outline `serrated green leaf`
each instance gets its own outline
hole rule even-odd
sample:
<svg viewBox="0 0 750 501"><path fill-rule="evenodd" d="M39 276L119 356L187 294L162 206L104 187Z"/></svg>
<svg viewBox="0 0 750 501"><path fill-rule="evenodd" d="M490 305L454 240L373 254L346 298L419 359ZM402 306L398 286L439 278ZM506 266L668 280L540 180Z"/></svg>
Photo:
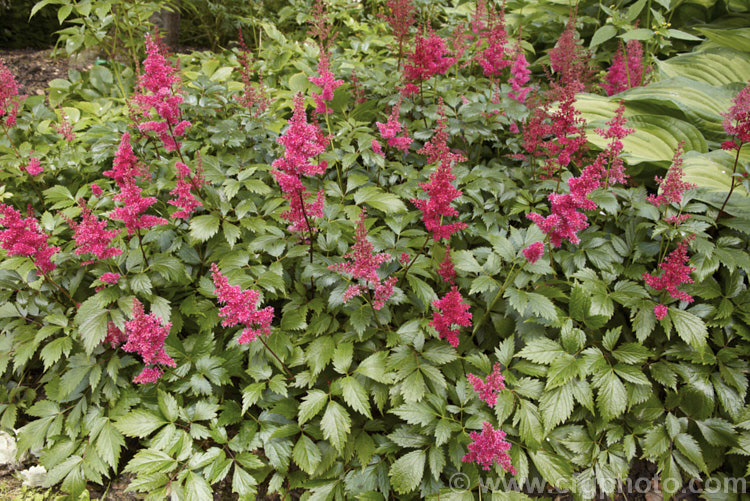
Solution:
<svg viewBox="0 0 750 501"><path fill-rule="evenodd" d="M214 214L204 214L192 218L190 222L190 233L191 237L201 242L205 242L215 235L218 231L220 226L220 220L218 216Z"/></svg>
<svg viewBox="0 0 750 501"><path fill-rule="evenodd" d="M425 451L421 450L415 450L402 456L392 464L389 473L391 480L391 484L395 491L400 494L405 494L414 490L420 483L424 474L424 469L426 457Z"/></svg>
<svg viewBox="0 0 750 501"><path fill-rule="evenodd" d="M321 461L322 455L319 448L311 438L306 435L302 434L294 447L292 454L293 459L298 466L307 474L312 475Z"/></svg>
<svg viewBox="0 0 750 501"><path fill-rule="evenodd" d="M126 436L143 438L149 435L167 422L160 416L148 411L140 409L136 409L121 417L116 424L117 429Z"/></svg>
<svg viewBox="0 0 750 501"><path fill-rule="evenodd" d="M346 409L333 400L329 402L325 412L321 419L320 426L324 436L337 451L341 452L345 446L347 437L351 430L351 420Z"/></svg>
<svg viewBox="0 0 750 501"><path fill-rule="evenodd" d="M348 376L340 380L340 382L342 389L342 395L345 402L353 409L371 419L370 405L367 392L357 380L354 377Z"/></svg>
<svg viewBox="0 0 750 501"><path fill-rule="evenodd" d="M686 311L673 308L669 308L669 316L679 336L687 343L697 349L701 348L705 345L708 334L707 328L702 320L695 315Z"/></svg>

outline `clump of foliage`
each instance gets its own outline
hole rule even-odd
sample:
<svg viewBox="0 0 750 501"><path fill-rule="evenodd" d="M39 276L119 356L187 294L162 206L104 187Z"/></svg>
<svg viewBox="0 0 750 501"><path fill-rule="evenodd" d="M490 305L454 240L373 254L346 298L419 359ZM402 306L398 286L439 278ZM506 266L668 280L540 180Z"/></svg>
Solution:
<svg viewBox="0 0 750 501"><path fill-rule="evenodd" d="M586 8L558 12L548 58L534 51L530 39L554 5L477 2L473 8L386 2L391 14L371 15L358 7L344 13L318 0L300 31L286 35L269 22L261 24L264 43L225 54L170 55L154 35L144 37L145 60L133 69L113 62L51 83L49 98L16 96L12 74L0 70L2 126L0 308L0 427L18 430L18 450L39 449L49 482L76 498L90 482L101 484L125 472L135 476L129 488L151 499L212 499L212 489L224 481L244 500L262 490L317 499L438 497L452 494L451 477L465 475L469 492L502 480L541 480L583 499L614 494L637 459L655 462L666 498L692 479L721 479L748 475L748 270L747 140L749 129L747 46L733 47L749 33L702 25L703 44L670 59L656 60L648 44L589 41L606 61L597 73L577 27L588 22ZM716 77L715 66L724 60L737 62ZM531 20L522 32L514 21L527 14Z"/></svg>

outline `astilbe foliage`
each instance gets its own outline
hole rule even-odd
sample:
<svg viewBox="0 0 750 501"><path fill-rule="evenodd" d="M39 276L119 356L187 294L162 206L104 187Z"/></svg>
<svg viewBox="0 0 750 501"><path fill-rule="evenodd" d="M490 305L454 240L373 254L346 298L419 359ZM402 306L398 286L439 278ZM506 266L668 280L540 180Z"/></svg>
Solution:
<svg viewBox="0 0 750 501"><path fill-rule="evenodd" d="M327 147L330 140L315 123L308 123L304 105L304 100L302 94L297 94L294 99L294 111L288 127L283 135L277 139L278 143L285 147L284 155L272 163L273 168L272 173L281 188L283 195L290 203L290 209L281 215L291 223L288 230L298 232L309 233L313 231L312 220L323 216L324 191L320 190L317 194L314 202L308 200L311 196L301 179L302 176L311 176L324 173L328 164L324 161L312 163L311 159L323 153Z"/></svg>
<svg viewBox="0 0 750 501"><path fill-rule="evenodd" d="M360 212L355 233L355 241L348 253L344 255L345 262L328 266L330 270L351 275L354 280L363 282L350 285L344 293L344 303L355 297L360 296L371 288L374 290L373 309L380 310L391 296L397 280L395 276L381 281L377 273L380 266L391 259L391 255L387 253L373 253L374 247L367 237L368 233L365 223L367 211L363 208Z"/></svg>
<svg viewBox="0 0 750 501"><path fill-rule="evenodd" d="M171 323L162 324L162 319L152 314L145 314L143 304L134 297L133 301L132 318L125 325L124 334L128 340L122 347L124 351L139 354L146 365L140 374L134 378L133 382L140 384L154 382L160 378L163 370L157 366L162 365L170 367L176 367L176 363L164 350L164 343L169 334ZM113 337L117 336L113 332Z"/></svg>
<svg viewBox="0 0 750 501"><path fill-rule="evenodd" d="M23 256L32 258L35 266L41 273L45 274L55 269L56 265L51 262L51 257L59 251L59 247L49 245L48 240L49 236L42 230L37 219L31 215L23 219L20 212L7 204L0 204L0 227L6 228L0 232L0 247L5 250L8 256Z"/></svg>
<svg viewBox="0 0 750 501"><path fill-rule="evenodd" d="M178 89L180 79L177 73L177 69L171 65L165 56L165 51L157 37L147 34L145 42L147 55L144 65L144 72L139 78L136 92L132 100L145 120L137 125L140 132L154 132L162 141L166 151L174 151L180 148L180 144L176 139L184 134L187 128L191 125L189 121L181 119L179 104L183 102L183 98Z"/></svg>
<svg viewBox="0 0 750 501"><path fill-rule="evenodd" d="M497 463L505 470L515 475L517 470L512 466L510 457L507 452L511 447L510 443L505 440L506 434L501 430L495 430L491 424L487 422L483 422L482 433L474 432L470 433L470 437L473 442L468 445L469 452L462 459L463 462L474 462L482 466L483 470L490 470L493 464Z"/></svg>
<svg viewBox="0 0 750 501"><path fill-rule="evenodd" d="M497 397L499 392L505 389L505 379L501 372L501 363L495 363L492 372L488 374L485 380L473 374L467 374L467 379L472 385L479 398L491 406L495 405L497 401Z"/></svg>
<svg viewBox="0 0 750 501"><path fill-rule="evenodd" d="M225 305L219 310L219 315L222 319L222 326L228 326L243 325L244 329L238 339L238 344L247 344L261 336L269 337L271 331L271 324L274 313L274 308L269 306L258 310L258 304L260 300L260 294L254 290L244 290L239 286L230 285L227 278L222 274L216 264L212 263L211 268L213 281L218 301Z"/></svg>
<svg viewBox="0 0 750 501"><path fill-rule="evenodd" d="M432 234L435 241L442 239L450 239L451 235L467 227L466 223L458 222L443 224L444 218L459 216L458 211L450 205L452 201L463 194L451 183L457 178L452 172L453 163L465 161L465 157L450 151L447 144L448 137L446 120L443 109L442 100L439 101L439 117L433 137L417 152L426 155L428 164L438 163L436 170L431 173L429 182L425 182L418 184L427 195L427 199L414 198L410 201L421 210L424 223L426 227Z"/></svg>
<svg viewBox="0 0 750 501"><path fill-rule="evenodd" d="M433 301L433 307L438 311L434 312L433 317L429 324L436 330L441 338L445 338L453 347L457 347L459 343L459 330L453 326L471 327L472 323L472 314L469 312L470 306L464 302L462 297L456 286L453 286L449 292L442 298Z"/></svg>
<svg viewBox="0 0 750 501"><path fill-rule="evenodd" d="M4 123L6 127L13 127L16 123L17 115L23 100L24 96L19 96L18 86L14 76L7 67L2 59L0 59L0 118L4 117Z"/></svg>

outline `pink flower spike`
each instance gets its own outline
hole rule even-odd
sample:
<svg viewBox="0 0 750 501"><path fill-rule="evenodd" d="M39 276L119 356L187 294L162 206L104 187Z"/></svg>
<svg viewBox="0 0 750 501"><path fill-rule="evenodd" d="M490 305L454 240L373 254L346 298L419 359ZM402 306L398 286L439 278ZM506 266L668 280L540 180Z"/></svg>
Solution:
<svg viewBox="0 0 750 501"><path fill-rule="evenodd" d="M43 172L43 168L39 161L36 157L31 157L27 165L23 168L29 175L33 177L38 175Z"/></svg>
<svg viewBox="0 0 750 501"><path fill-rule="evenodd" d="M108 321L107 333L103 343L109 343L112 348L114 349L118 347L127 341L127 337L124 332L119 329L112 321Z"/></svg>
<svg viewBox="0 0 750 501"><path fill-rule="evenodd" d="M406 267L409 263L411 259L409 254L406 252L402 252L399 258L399 263L404 267Z"/></svg>
<svg viewBox="0 0 750 501"><path fill-rule="evenodd" d="M47 241L49 237L40 227L37 219L31 216L25 219L21 218L20 212L5 204L0 204L0 226L5 227L0 233L0 248L4 249L9 257L18 255L32 258L37 269L44 274L56 269L56 265L50 261L51 257L59 251L59 247L50 246Z"/></svg>
<svg viewBox="0 0 750 501"><path fill-rule="evenodd" d="M5 117L5 127L13 127L16 123L17 115L23 100L26 96L19 96L17 83L14 76L5 65L3 60L0 58L0 118Z"/></svg>
<svg viewBox="0 0 750 501"><path fill-rule="evenodd" d="M99 280L106 283L112 284L116 284L121 277L118 273L107 272L100 276Z"/></svg>
<svg viewBox="0 0 750 501"><path fill-rule="evenodd" d="M678 145L674 155L672 164L668 170L665 178L656 177L655 179L660 188L661 193L657 195L649 195L647 198L650 203L658 207L672 203L681 203L684 193L689 190L696 188L695 184L687 182L683 180L684 174L682 167L683 142Z"/></svg>
<svg viewBox="0 0 750 501"><path fill-rule="evenodd" d="M164 352L164 343L169 334L171 323L162 325L162 319L157 317L153 313L145 314L143 304L134 297L132 319L125 323L125 333L128 342L122 347L124 351L139 354L147 366L151 366L159 364L176 367L175 361ZM137 383L154 382L162 373L161 369L145 367L141 374L133 380Z"/></svg>
<svg viewBox="0 0 750 501"><path fill-rule="evenodd" d="M485 382L479 377L472 374L467 374L467 379L472 385L475 391L479 394L479 398L491 406L495 406L497 399L497 394L501 391L505 389L504 381L504 377L501 373L501 367L500 363L495 363L492 371L487 377Z"/></svg>
<svg viewBox="0 0 750 501"><path fill-rule="evenodd" d="M453 328L454 325L468 327L472 325L472 314L469 312L470 306L464 302L462 297L456 286L453 286L451 290L443 298L433 301L433 307L438 310L442 310L434 313L430 325L435 328L441 338L445 338L453 347L457 347L459 343L459 333L458 329Z"/></svg>
<svg viewBox="0 0 750 501"><path fill-rule="evenodd" d="M515 475L516 471L511 462L511 458L507 452L512 447L505 439L506 434L501 430L495 430L490 423L484 421L481 433L475 432L470 433L470 437L474 442L468 445L469 452L462 458L462 462L474 462L480 465L485 470L489 470L495 462L505 470Z"/></svg>
<svg viewBox="0 0 750 501"><path fill-rule="evenodd" d="M211 268L213 280L218 301L224 305L219 312L219 316L223 318L222 326L244 325L244 329L238 339L238 344L246 344L251 342L261 335L268 337L271 332L271 324L274 312L273 307L268 307L258 310L258 303L261 295L255 290L243 290L238 286L231 286L216 264L212 263Z"/></svg>
<svg viewBox="0 0 750 501"><path fill-rule="evenodd" d="M521 103L525 103L526 98L531 89L530 87L523 87L528 83L531 72L528 68L529 64L519 44L516 50L516 54L511 67L511 76L510 81L512 89L508 94L509 97Z"/></svg>
<svg viewBox="0 0 750 501"><path fill-rule="evenodd" d="M456 276L456 272L452 261L450 255L450 247L451 246L447 245L445 251L443 260L440 264L437 272L446 283L454 284L454 280Z"/></svg>
<svg viewBox="0 0 750 501"><path fill-rule="evenodd" d="M723 125L725 131L732 139L722 144L722 148L728 150L737 150L741 148L744 143L750 142L750 82L732 98L732 105L724 116L725 118Z"/></svg>
<svg viewBox="0 0 750 501"><path fill-rule="evenodd" d="M385 155L380 144L376 139L372 139L371 145L373 152L381 156L381 157L385 157Z"/></svg>
<svg viewBox="0 0 750 501"><path fill-rule="evenodd" d="M654 311L655 317L659 320L663 320L661 319L665 318L668 313L668 307L662 304L658 304L654 306Z"/></svg>
<svg viewBox="0 0 750 501"><path fill-rule="evenodd" d="M169 194L177 197L167 202L182 209L170 215L173 218L180 218L187 219L198 207L202 207L202 204L191 191L192 188L199 189L205 182L200 174L192 175L189 167L180 161L176 162L177 176L176 187Z"/></svg>
<svg viewBox="0 0 750 501"><path fill-rule="evenodd" d="M309 81L321 89L320 93L313 93L313 97L317 105L316 113L323 114L331 113L333 110L326 104L333 99L335 90L345 82L342 80L336 80L333 74L329 69L329 57L328 53L321 49L320 58L318 68L319 77L308 77Z"/></svg>
<svg viewBox="0 0 750 501"><path fill-rule="evenodd" d="M96 185L95 183L91 185L91 189L94 196L99 197L102 195L103 191L101 187L97 184Z"/></svg>
<svg viewBox="0 0 750 501"><path fill-rule="evenodd" d="M523 249L522 253L530 264L533 264L544 255L544 242L536 242Z"/></svg>
<svg viewBox="0 0 750 501"><path fill-rule="evenodd" d="M643 273L643 278L648 286L657 291L666 290L672 298L689 303L693 301L693 297L683 291L676 289L679 285L687 283L693 283L693 279L689 276L696 269L687 265L689 258L687 255L687 246L690 239L684 239L669 255L665 260L659 264L659 268L664 272L659 276L654 276L647 273Z"/></svg>
<svg viewBox="0 0 750 501"><path fill-rule="evenodd" d="M111 247L113 239L120 234L122 230L107 230L107 221L103 220L99 220L85 204L83 200L79 201L81 209L81 222L77 222L63 217L74 232L74 237L77 247L74 253L79 256L88 253L92 254L99 260L105 259L122 254L122 249Z"/></svg>

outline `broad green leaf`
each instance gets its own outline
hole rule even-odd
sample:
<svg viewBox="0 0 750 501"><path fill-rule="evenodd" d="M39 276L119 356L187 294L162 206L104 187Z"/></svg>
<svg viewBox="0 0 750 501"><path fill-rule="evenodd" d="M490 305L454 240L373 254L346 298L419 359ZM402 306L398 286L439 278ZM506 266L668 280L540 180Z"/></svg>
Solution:
<svg viewBox="0 0 750 501"><path fill-rule="evenodd" d="M311 438L302 433L293 450L292 456L296 464L307 474L312 475L321 461L322 456L319 448Z"/></svg>
<svg viewBox="0 0 750 501"><path fill-rule="evenodd" d="M108 321L108 311L102 307L96 296L93 296L82 303L76 314L75 320L79 328L80 335L83 341L84 347L88 354L93 353L94 349L100 345L106 337Z"/></svg>
<svg viewBox="0 0 750 501"><path fill-rule="evenodd" d="M608 421L624 413L627 407L628 399L627 391L624 385L620 379L612 370L606 372L599 378L594 378L594 385L598 390L596 400L598 408L603 418Z"/></svg>
<svg viewBox="0 0 750 501"><path fill-rule="evenodd" d="M117 421L116 426L124 435L131 437L137 437L142 438L148 436L167 422L162 417L143 409L137 409L131 411L123 416Z"/></svg>
<svg viewBox="0 0 750 501"><path fill-rule="evenodd" d="M698 317L689 312L672 307L669 307L669 316L679 336L687 343L697 349L704 348L708 334L707 329L703 321Z"/></svg>
<svg viewBox="0 0 750 501"><path fill-rule="evenodd" d="M339 404L333 400L329 402L325 412L321 419L320 425L323 432L323 436L328 440L335 449L341 452L346 444L346 439L351 430L351 420L347 411Z"/></svg>
<svg viewBox="0 0 750 501"><path fill-rule="evenodd" d="M202 477L204 476L198 474L193 471L189 471L186 478L185 485L186 501L202 501L213 498L213 493L211 488L207 481Z"/></svg>
<svg viewBox="0 0 750 501"><path fill-rule="evenodd" d="M392 464L389 473L391 480L391 484L395 491L400 494L404 494L414 491L421 481L423 476L426 457L425 451L421 450L415 450L402 456Z"/></svg>
<svg viewBox="0 0 750 501"><path fill-rule="evenodd" d="M299 407L298 416L300 426L301 425L313 418L325 405L328 400L328 394L321 390L315 389L309 391L307 395L303 397Z"/></svg>
<svg viewBox="0 0 750 501"><path fill-rule="evenodd" d="M359 205L366 204L387 214L403 212L406 211L406 207L401 199L394 194L385 192L381 188L373 186L367 186L359 189L354 195L355 204Z"/></svg>
<svg viewBox="0 0 750 501"><path fill-rule="evenodd" d="M526 346L521 351L517 353L518 357L524 358L533 362L547 365L553 362L559 357L568 355L559 344L545 337L539 337L528 342Z"/></svg>
<svg viewBox="0 0 750 501"><path fill-rule="evenodd" d="M613 26L608 24L598 28L592 37L590 44L590 47L593 48L605 42L613 37L617 34L617 29Z"/></svg>
<svg viewBox="0 0 750 501"><path fill-rule="evenodd" d="M354 377L348 376L340 380L340 382L342 389L342 395L345 402L353 409L371 419L370 405L367 392L357 380Z"/></svg>
<svg viewBox="0 0 750 501"><path fill-rule="evenodd" d="M204 214L192 218L190 222L190 236L201 242L204 242L208 240L218 232L220 225L220 221L218 216L214 214Z"/></svg>
<svg viewBox="0 0 750 501"><path fill-rule="evenodd" d="M554 486L564 488L571 486L574 482L572 479L572 466L569 460L551 452L544 450L539 450L535 452L529 451L529 456L537 469L545 480Z"/></svg>

